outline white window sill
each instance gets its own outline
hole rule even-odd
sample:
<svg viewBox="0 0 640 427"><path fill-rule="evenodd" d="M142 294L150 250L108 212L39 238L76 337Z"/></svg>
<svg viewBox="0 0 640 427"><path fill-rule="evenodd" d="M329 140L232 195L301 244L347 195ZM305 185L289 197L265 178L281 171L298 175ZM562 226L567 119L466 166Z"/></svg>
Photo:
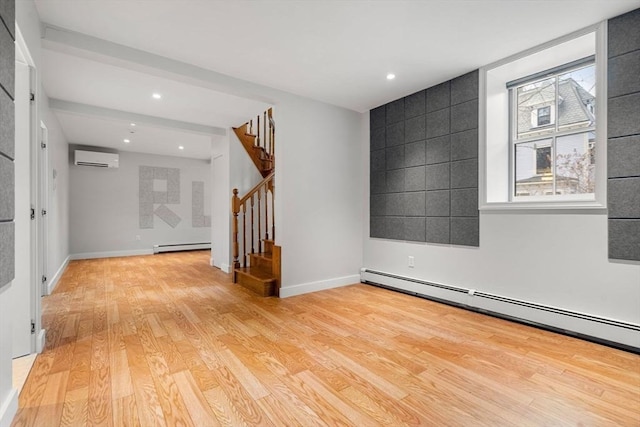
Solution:
<svg viewBox="0 0 640 427"><path fill-rule="evenodd" d="M540 213L546 211L554 213L571 213L577 211L588 211L591 213L606 213L606 207L603 203L594 200L586 201L556 200L558 201L544 201L546 202L528 201L498 202L486 203L479 206L479 211L490 212L525 211L534 211Z"/></svg>

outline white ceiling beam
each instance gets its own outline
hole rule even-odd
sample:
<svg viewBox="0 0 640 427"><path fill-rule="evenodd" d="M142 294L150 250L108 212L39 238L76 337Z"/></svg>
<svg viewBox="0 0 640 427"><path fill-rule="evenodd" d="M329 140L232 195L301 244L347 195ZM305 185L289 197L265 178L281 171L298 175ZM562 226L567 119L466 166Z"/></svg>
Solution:
<svg viewBox="0 0 640 427"><path fill-rule="evenodd" d="M209 135L218 135L223 136L227 134L226 129L218 127L202 125L159 117L100 107L56 99L49 99L49 107L54 110L63 111L82 115L86 115L119 120L143 124L156 127L171 129L176 129L188 132Z"/></svg>
<svg viewBox="0 0 640 427"><path fill-rule="evenodd" d="M91 36L44 23L43 28L42 47L49 49L109 64L166 78L228 94L271 104L275 104L277 99L288 93L193 65Z"/></svg>

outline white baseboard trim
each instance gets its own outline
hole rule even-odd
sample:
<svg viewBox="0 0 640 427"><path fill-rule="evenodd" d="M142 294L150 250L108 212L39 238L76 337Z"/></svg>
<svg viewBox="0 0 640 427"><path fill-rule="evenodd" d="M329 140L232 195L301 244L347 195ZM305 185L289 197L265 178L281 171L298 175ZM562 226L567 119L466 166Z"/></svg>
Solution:
<svg viewBox="0 0 640 427"><path fill-rule="evenodd" d="M58 270L51 279L51 280L47 282L46 289L46 295L51 295L53 291L57 285L59 280L67 267L70 260L70 256L67 256Z"/></svg>
<svg viewBox="0 0 640 427"><path fill-rule="evenodd" d="M214 267L215 266L214 263L213 257L210 257L209 264L210 262L210 266Z"/></svg>
<svg viewBox="0 0 640 427"><path fill-rule="evenodd" d="M95 252L81 253L69 255L71 260L94 259L100 258L121 257L132 256L149 255L153 255L153 249L142 249L138 250L127 250L117 251Z"/></svg>
<svg viewBox="0 0 640 427"><path fill-rule="evenodd" d="M355 284L360 282L360 275L350 275L331 279L285 287L280 288L280 298L285 298L298 295L329 289Z"/></svg>
<svg viewBox="0 0 640 427"><path fill-rule="evenodd" d="M413 278L362 268L361 273L361 282L375 284L447 303L451 303L469 309L503 317L513 320L541 327L547 327L558 332L611 345L618 345L633 351L640 351L640 325L613 319L570 310L492 294L472 289L433 283Z"/></svg>
<svg viewBox="0 0 640 427"><path fill-rule="evenodd" d="M13 420L17 412L18 408L18 398L19 394L17 389L12 388L4 401L0 402L0 427L10 427Z"/></svg>
<svg viewBox="0 0 640 427"><path fill-rule="evenodd" d="M231 273L231 266L228 264L223 263L222 265L221 263L220 269L224 272L228 274Z"/></svg>
<svg viewBox="0 0 640 427"><path fill-rule="evenodd" d="M40 354L44 350L46 342L46 329L41 329L36 339L36 353Z"/></svg>

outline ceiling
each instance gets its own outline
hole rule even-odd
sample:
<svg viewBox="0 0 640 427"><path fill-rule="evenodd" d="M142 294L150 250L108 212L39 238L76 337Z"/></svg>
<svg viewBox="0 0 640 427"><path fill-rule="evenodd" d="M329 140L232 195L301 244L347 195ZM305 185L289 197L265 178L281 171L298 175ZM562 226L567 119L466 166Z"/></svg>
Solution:
<svg viewBox="0 0 640 427"><path fill-rule="evenodd" d="M309 0L219 1L211 0L35 0L42 23L54 27L43 36L43 84L49 98L62 101L54 108L69 143L104 146L126 151L152 152L198 158L210 157L210 137L264 110L273 98L274 89L296 94L361 112L619 14L640 7L640 0L425 0L421 1ZM134 119L140 121L134 134L126 135ZM162 100L151 99L152 92L162 93ZM398 77L390 82L385 76L392 72Z"/></svg>

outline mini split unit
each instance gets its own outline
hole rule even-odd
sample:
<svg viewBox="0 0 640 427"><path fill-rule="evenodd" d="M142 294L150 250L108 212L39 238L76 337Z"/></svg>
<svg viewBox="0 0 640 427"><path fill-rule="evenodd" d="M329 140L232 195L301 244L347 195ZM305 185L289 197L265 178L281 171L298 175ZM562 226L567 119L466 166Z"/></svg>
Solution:
<svg viewBox="0 0 640 427"><path fill-rule="evenodd" d="M79 150L75 150L74 163L75 165L86 166L110 168L119 168L119 155L115 153L108 153L88 151Z"/></svg>

